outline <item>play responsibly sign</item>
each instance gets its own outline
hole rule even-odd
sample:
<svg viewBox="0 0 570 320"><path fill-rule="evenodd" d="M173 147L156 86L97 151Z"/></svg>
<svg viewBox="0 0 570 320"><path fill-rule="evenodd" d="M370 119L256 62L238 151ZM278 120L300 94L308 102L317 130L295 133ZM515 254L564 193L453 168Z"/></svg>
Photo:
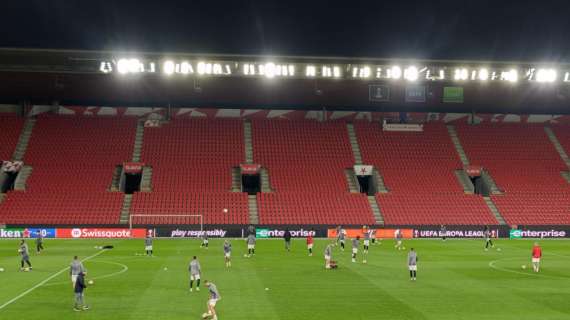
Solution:
<svg viewBox="0 0 570 320"><path fill-rule="evenodd" d="M525 230L511 229L509 233L509 239L532 238L563 238L567 237L567 232L563 230Z"/></svg>
<svg viewBox="0 0 570 320"><path fill-rule="evenodd" d="M191 238L202 237L206 236L210 238L224 238L228 234L227 230L220 229L206 230L193 230L177 229L169 230L170 233L166 236L173 238ZM163 236L159 230L158 236Z"/></svg>
<svg viewBox="0 0 570 320"><path fill-rule="evenodd" d="M283 237L285 233L284 229L257 228L256 228L256 238L279 238ZM316 234L316 232L312 230L299 229L295 230L289 230L292 237L299 237L303 238L310 235L314 237Z"/></svg>

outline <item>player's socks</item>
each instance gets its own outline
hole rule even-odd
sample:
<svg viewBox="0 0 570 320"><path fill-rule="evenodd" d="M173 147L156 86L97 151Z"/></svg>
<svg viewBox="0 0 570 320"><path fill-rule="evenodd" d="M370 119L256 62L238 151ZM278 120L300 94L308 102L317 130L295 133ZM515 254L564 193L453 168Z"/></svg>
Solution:
<svg viewBox="0 0 570 320"><path fill-rule="evenodd" d="M191 280L190 283L190 290L192 293L193 289L193 282L195 281Z"/></svg>
<svg viewBox="0 0 570 320"><path fill-rule="evenodd" d="M200 283L201 280L199 278L197 281L197 286L196 284L197 291L199 291Z"/></svg>

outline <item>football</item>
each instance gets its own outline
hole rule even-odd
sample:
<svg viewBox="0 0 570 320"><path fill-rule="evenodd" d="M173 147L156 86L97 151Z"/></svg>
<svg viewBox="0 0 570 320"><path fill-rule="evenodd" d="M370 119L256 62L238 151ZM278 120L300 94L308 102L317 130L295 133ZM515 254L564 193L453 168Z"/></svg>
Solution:
<svg viewBox="0 0 570 320"><path fill-rule="evenodd" d="M205 319L209 317L209 314L207 313L203 313L202 316L203 319Z"/></svg>
<svg viewBox="0 0 570 320"><path fill-rule="evenodd" d="M522 265L521 267L523 270L526 269L526 265Z"/></svg>
<svg viewBox="0 0 570 320"><path fill-rule="evenodd" d="M0 272L4 272L4 268L0 268Z"/></svg>
<svg viewBox="0 0 570 320"><path fill-rule="evenodd" d="M94 283L94 281L93 280L89 280L88 283L88 284L93 285Z"/></svg>

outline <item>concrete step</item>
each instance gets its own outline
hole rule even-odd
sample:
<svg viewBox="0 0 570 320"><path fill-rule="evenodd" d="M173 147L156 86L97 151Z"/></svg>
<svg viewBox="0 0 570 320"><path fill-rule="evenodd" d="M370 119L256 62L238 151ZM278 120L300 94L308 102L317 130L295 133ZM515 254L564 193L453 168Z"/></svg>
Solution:
<svg viewBox="0 0 570 320"><path fill-rule="evenodd" d="M347 123L347 131L352 150L353 155L355 162L355 164L362 164L362 158L361 153L358 142L357 136L354 127L355 126L351 123Z"/></svg>
<svg viewBox="0 0 570 320"><path fill-rule="evenodd" d="M490 210L493 214L500 225L506 225L506 223L504 219L500 213L498 209L490 197L483 197L485 202Z"/></svg>
<svg viewBox="0 0 570 320"><path fill-rule="evenodd" d="M354 169L350 168L352 169L345 169L345 176L349 190L352 193L359 193L358 183L357 182L356 177L354 173Z"/></svg>
<svg viewBox="0 0 570 320"><path fill-rule="evenodd" d="M496 195L500 194L504 194L503 193L498 187L494 180L491 176L486 170L482 170L481 174L481 178L482 178L484 183L490 188L491 193Z"/></svg>
<svg viewBox="0 0 570 320"><path fill-rule="evenodd" d="M257 203L257 199L256 195L248 195L248 206L249 212L250 224L259 224L259 219Z"/></svg>
<svg viewBox="0 0 570 320"><path fill-rule="evenodd" d="M456 169L455 174L459 183L463 188L465 194L474 194L474 186L466 172L463 170L457 170Z"/></svg>
<svg viewBox="0 0 570 320"><path fill-rule="evenodd" d="M452 125L447 125L447 127L448 133L451 139L457 153L463 165L466 166L470 164L470 162L463 148L460 140L457 134L455 127Z"/></svg>
<svg viewBox="0 0 570 320"><path fill-rule="evenodd" d="M123 204L121 209L120 222L122 224L128 224L129 222L130 214L130 210L132 203L132 195L126 194L125 193L123 200Z"/></svg>
<svg viewBox="0 0 570 320"><path fill-rule="evenodd" d="M376 168L374 168L373 173L374 178L376 182L377 190L380 193L388 193L389 191L386 186L384 182L383 178L380 171Z"/></svg>
<svg viewBox="0 0 570 320"><path fill-rule="evenodd" d="M368 201L374 216L376 225L377 224L382 225L384 224L384 220L381 211L380 207L375 197L373 196L367 196Z"/></svg>
<svg viewBox="0 0 570 320"><path fill-rule="evenodd" d="M243 122L243 126L245 154L245 162L248 163L253 163L253 149L252 126L251 122L248 120Z"/></svg>
<svg viewBox="0 0 570 320"><path fill-rule="evenodd" d="M36 122L35 118L27 118L21 133L20 134L19 139L12 157L13 160L19 161L23 160L26 151Z"/></svg>
<svg viewBox="0 0 570 320"><path fill-rule="evenodd" d="M269 171L265 168L263 166L260 170L261 190L261 192L266 193L268 193L273 192L273 188L271 186L270 180L268 172Z"/></svg>
<svg viewBox="0 0 570 320"><path fill-rule="evenodd" d="M30 176L31 176L33 169L31 166L24 165L20 170L18 174L14 183L14 190L21 191L25 191L27 186L27 181Z"/></svg>
<svg viewBox="0 0 570 320"><path fill-rule="evenodd" d="M140 191L145 192L151 192L152 190L152 176L153 172L152 167L148 166L143 166L141 177Z"/></svg>

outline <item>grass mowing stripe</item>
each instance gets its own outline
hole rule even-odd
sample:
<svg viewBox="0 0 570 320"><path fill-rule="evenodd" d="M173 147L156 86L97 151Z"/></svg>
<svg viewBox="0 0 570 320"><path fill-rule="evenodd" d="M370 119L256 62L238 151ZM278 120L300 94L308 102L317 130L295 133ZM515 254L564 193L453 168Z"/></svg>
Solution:
<svg viewBox="0 0 570 320"><path fill-rule="evenodd" d="M23 292L14 298L8 301L1 305L0 306L0 310L13 303L40 287L69 269L69 267L65 267L65 268L57 272L46 279L42 281L33 287ZM82 262L86 261L99 255L101 254L106 250L102 250L82 260Z"/></svg>

